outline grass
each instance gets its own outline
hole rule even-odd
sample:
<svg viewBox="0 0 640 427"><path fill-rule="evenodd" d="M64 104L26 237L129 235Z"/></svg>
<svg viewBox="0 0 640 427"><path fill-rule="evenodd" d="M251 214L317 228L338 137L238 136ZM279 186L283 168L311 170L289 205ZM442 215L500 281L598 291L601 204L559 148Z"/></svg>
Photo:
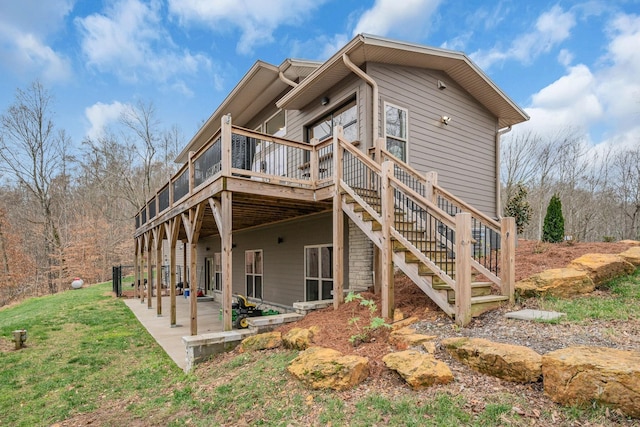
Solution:
<svg viewBox="0 0 640 427"><path fill-rule="evenodd" d="M550 297L540 300L540 309L549 310L567 313L566 319L560 321L579 322L594 320L625 320L640 319L640 268L634 274L615 279L600 287L607 294L589 295L568 299L563 299Z"/></svg>
<svg viewBox="0 0 640 427"><path fill-rule="evenodd" d="M478 398L470 392L452 392L455 388L417 392L406 387L386 390L387 394L370 391L366 384L348 392L310 390L291 378L286 369L297 352L284 350L240 354L232 357L219 357L186 375L176 366L141 326L123 302L109 296L110 282L86 288L34 299L0 311L0 338L9 340L14 329L26 328L29 334L26 349L0 353L0 426L43 426L70 419L76 424L111 425L135 425L202 426L243 424L261 426L343 425L358 426L380 425L399 426L468 426L529 425L532 420L520 416L514 407L527 407L521 396L503 392L477 404ZM578 422L588 420L608 421L601 410L570 408L556 411L562 419ZM624 281L610 284L613 297L638 303L637 274L630 288ZM540 422L553 423L549 415L541 414Z"/></svg>

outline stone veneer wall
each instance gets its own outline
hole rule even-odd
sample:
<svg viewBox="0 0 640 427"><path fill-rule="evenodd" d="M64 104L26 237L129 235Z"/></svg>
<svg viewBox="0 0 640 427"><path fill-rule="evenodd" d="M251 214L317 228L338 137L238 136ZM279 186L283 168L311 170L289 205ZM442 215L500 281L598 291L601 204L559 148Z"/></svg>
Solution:
<svg viewBox="0 0 640 427"><path fill-rule="evenodd" d="M373 285L373 244L364 233L360 230L356 224L350 220L348 221L349 263L348 289L362 291Z"/></svg>

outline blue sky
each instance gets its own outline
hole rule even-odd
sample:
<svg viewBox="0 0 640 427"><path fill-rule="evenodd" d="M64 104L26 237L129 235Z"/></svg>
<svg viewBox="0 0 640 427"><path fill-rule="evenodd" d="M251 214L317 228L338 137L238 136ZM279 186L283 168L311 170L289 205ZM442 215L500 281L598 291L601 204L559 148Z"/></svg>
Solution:
<svg viewBox="0 0 640 427"><path fill-rule="evenodd" d="M55 123L66 130L77 147L86 136L95 137L116 122L122 110L139 102L153 102L161 125L167 128L177 123L187 141L197 130L257 59L278 65L286 58L324 60L360 32L465 52L519 105L532 117L519 131L551 132L568 126L584 134L586 141L596 147L640 145L640 0L585 1L375 0L148 0L0 0L0 111L4 112L14 100L15 91L39 78L55 97Z"/></svg>

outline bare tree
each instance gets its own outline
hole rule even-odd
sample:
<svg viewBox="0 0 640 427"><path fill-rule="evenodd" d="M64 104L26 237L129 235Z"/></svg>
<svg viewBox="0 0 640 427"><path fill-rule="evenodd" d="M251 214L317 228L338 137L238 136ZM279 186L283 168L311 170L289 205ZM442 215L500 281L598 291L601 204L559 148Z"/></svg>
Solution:
<svg viewBox="0 0 640 427"><path fill-rule="evenodd" d="M61 238L54 217L52 195L52 182L61 173L63 139L56 133L52 117L52 95L37 81L25 90L17 89L14 105L10 106L7 112L0 117L0 128L2 135L0 142L0 158L2 162L0 167L4 173L14 179L16 184L26 189L37 202L38 208L38 217L33 220L42 225L43 252L41 259L47 266L47 282L50 292L56 292L56 286L52 273L54 260L53 256L61 246Z"/></svg>

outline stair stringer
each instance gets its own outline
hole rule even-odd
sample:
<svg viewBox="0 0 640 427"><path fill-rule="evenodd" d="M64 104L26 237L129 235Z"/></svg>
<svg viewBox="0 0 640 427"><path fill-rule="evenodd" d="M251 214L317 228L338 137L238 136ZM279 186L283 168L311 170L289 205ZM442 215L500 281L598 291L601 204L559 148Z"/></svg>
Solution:
<svg viewBox="0 0 640 427"><path fill-rule="evenodd" d="M397 267L402 271L431 299L448 315L453 316L455 312L455 308L450 304L445 296L431 287L431 282L424 277L419 275L419 269L418 264L405 262L404 255L399 254L400 251L393 251L393 260ZM348 204L342 196L342 209L347 215L365 234L379 249L382 249L383 241L382 232L373 230L371 221L365 221L359 213L353 210L354 204Z"/></svg>

